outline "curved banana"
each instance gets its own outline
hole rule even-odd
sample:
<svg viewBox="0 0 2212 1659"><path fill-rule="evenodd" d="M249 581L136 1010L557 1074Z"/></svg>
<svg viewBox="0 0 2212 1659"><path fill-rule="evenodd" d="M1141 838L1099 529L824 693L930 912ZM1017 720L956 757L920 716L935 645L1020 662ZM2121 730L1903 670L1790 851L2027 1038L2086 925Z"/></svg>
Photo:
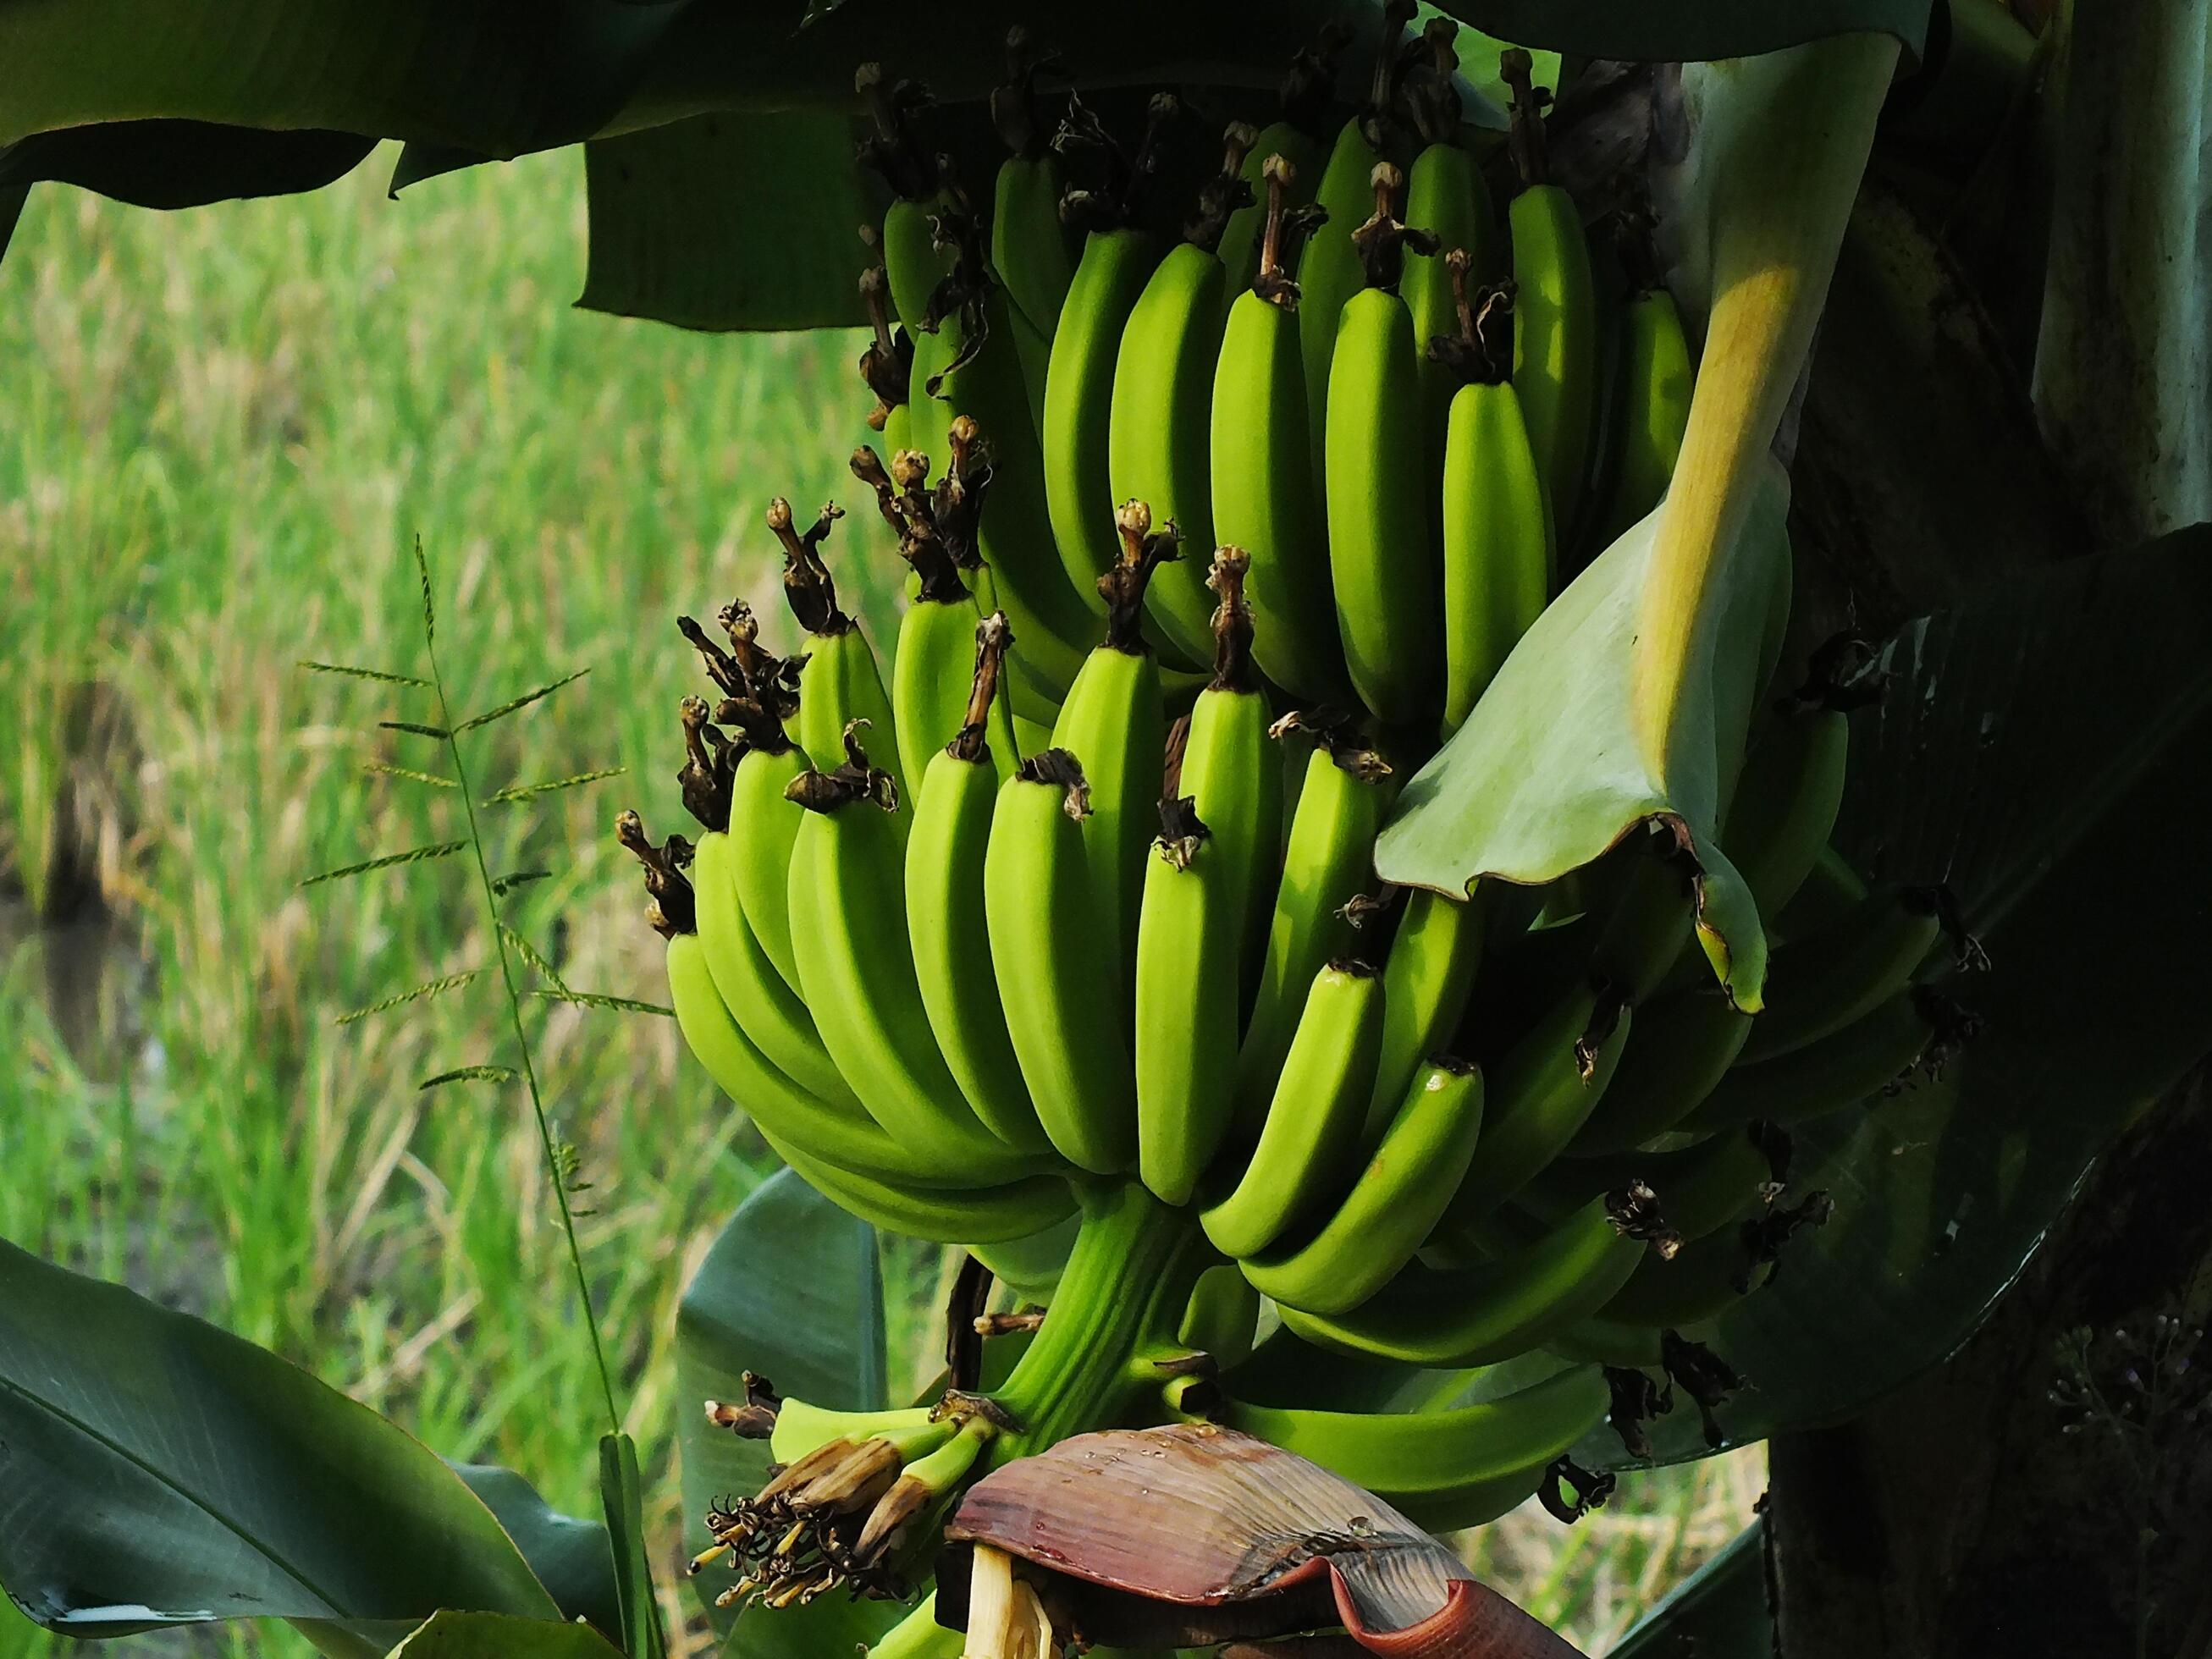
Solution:
<svg viewBox="0 0 2212 1659"><path fill-rule="evenodd" d="M1306 394L1298 334L1299 288L1287 274L1306 222L1289 210L1294 167L1281 155L1269 155L1262 164L1268 203L1255 276L1231 303L1213 375L1210 434L1211 486L1214 533L1225 544L1243 547L1253 557L1249 598L1255 620L1255 656L1269 678L1295 695L1313 699L1341 698L1346 686L1330 581L1325 526L1310 465Z"/></svg>
<svg viewBox="0 0 2212 1659"><path fill-rule="evenodd" d="M1049 53L1037 50L1025 28L1017 24L1007 35L1010 80L993 91L989 109L995 126L1011 152L996 172L991 220L991 265L1007 293L1025 382L1031 393L1032 414L1041 424L1048 353L1074 270L1059 204L1065 181L1049 143L1051 132L1036 106L1035 80L1040 70L1060 68Z"/></svg>
<svg viewBox="0 0 2212 1659"><path fill-rule="evenodd" d="M1311 474L1324 492L1327 410L1336 339L1345 305L1364 285L1363 263L1352 237L1373 209L1373 167L1386 159L1378 145L1391 136L1399 41L1417 9L1411 0L1388 0L1377 19L1380 33L1367 104L1338 131L1315 195L1325 216L1304 250L1297 274L1303 295L1297 314L1308 405Z"/></svg>
<svg viewBox="0 0 2212 1659"><path fill-rule="evenodd" d="M1261 1311L1261 1297L1233 1264L1211 1267L1200 1275L1178 1332L1178 1339L1194 1351L1210 1355L1222 1370L1237 1364L1250 1353Z"/></svg>
<svg viewBox="0 0 2212 1659"><path fill-rule="evenodd" d="M1186 226L1186 237L1154 268L1122 331L1114 374L1108 441L1109 486L1115 501L1144 501L1158 522L1171 525L1196 549L1215 546L1211 495L1211 397L1224 326L1226 276L1215 248L1226 213L1224 190L1243 187L1238 173L1255 133L1241 123L1228 128L1224 167L1201 198L1200 214ZM1152 616L1174 648L1194 662L1209 659L1211 601L1205 589L1206 571L1194 562L1169 565L1157 572L1146 596Z"/></svg>
<svg viewBox="0 0 2212 1659"><path fill-rule="evenodd" d="M1291 815L1266 948L1238 1060L1239 1118L1255 1126L1274 1087L1314 974L1330 960L1356 953L1359 935L1346 908L1373 885L1372 847L1391 796L1391 769L1378 753L1362 745L1345 726L1309 720L1294 713L1276 722L1269 733L1279 738L1293 730L1310 732L1316 739Z"/></svg>
<svg viewBox="0 0 2212 1659"><path fill-rule="evenodd" d="M932 1407L900 1407L875 1411L846 1411L819 1407L787 1395L781 1401L769 1442L769 1456L781 1464L790 1465L833 1441L842 1439L855 1444L879 1437L899 1449L903 1461L927 1455L950 1440L957 1431L957 1425Z"/></svg>
<svg viewBox="0 0 2212 1659"><path fill-rule="evenodd" d="M1462 725L1516 644L1541 613L1556 585L1556 556L1548 494L1510 374L1510 355L1496 331L1510 325L1510 299L1503 289L1491 289L1478 299L1469 287L1473 264L1464 250L1442 256L1455 301L1455 332L1431 346L1432 368L1464 378L1443 420L1442 501L1445 684L1442 731L1447 738Z"/></svg>
<svg viewBox="0 0 2212 1659"><path fill-rule="evenodd" d="M1441 477L1448 413L1461 378L1431 352L1431 342L1459 334L1459 308L1445 258L1455 250L1463 254L1480 282L1497 263L1495 212L1475 155L1460 143L1462 104L1455 82L1459 60L1453 44L1459 25L1449 18L1433 17L1424 25L1423 37L1431 61L1407 76L1405 98L1422 146L1407 172L1406 220L1436 238L1437 251L1407 255L1400 289L1413 323L1424 413L1423 427L1431 478Z"/></svg>
<svg viewBox="0 0 2212 1659"><path fill-rule="evenodd" d="M1344 1201L1318 1230L1292 1247L1273 1249L1240 1261L1243 1275L1257 1291L1285 1306L1322 1316L1349 1311L1379 1292L1412 1261L1447 1209L1452 1194L1472 1163L1483 1117L1484 1089L1480 1072L1463 1062L1441 1057L1425 1066Z"/></svg>
<svg viewBox="0 0 2212 1659"><path fill-rule="evenodd" d="M1212 580L1218 590L1216 675L1194 707L1183 753L1178 796L1161 803L1160 857L1147 862L1137 927L1134 1038L1140 1178L1169 1204L1189 1200L1236 1115L1239 1031L1259 871L1273 867L1281 819L1279 772L1268 747L1266 704L1250 670L1250 615L1242 601L1243 557L1226 547L1215 558Z"/></svg>
<svg viewBox="0 0 2212 1659"><path fill-rule="evenodd" d="M1613 1077L1632 1024L1631 1009L1614 994L1584 986L1570 994L1499 1060L1490 1074L1484 1129L1470 1171L1453 1197L1443 1227L1448 1232L1470 1222L1478 1222L1516 1194L1570 1142L1601 1097Z"/></svg>
<svg viewBox="0 0 2212 1659"><path fill-rule="evenodd" d="M1403 250L1434 245L1399 222L1394 210L1404 182L1397 167L1380 162L1373 173L1375 212L1354 235L1369 284L1346 301L1334 338L1322 449L1330 572L1347 672L1363 701L1387 725L1406 725L1431 712L1442 670L1442 576L1432 543L1434 516L1422 428L1418 351L1410 313L1395 289Z"/></svg>
<svg viewBox="0 0 2212 1659"><path fill-rule="evenodd" d="M1015 665L1056 702L1079 669L1094 623L1085 596L1072 584L1053 546L1043 456L1031 415L1005 292L987 268L980 225L958 200L937 218L940 229L958 250L951 275L940 290L931 373L920 388L951 424L951 470L963 492L988 494L988 509L975 514L973 534L992 577L987 601L1008 615L1016 636ZM928 425L921 411L930 405L917 400L916 427Z"/></svg>
<svg viewBox="0 0 2212 1659"><path fill-rule="evenodd" d="M1380 1498L1431 1529L1455 1529L1496 1515L1496 1493L1526 1480L1522 1497L1534 1491L1539 1473L1603 1420L1610 1404L1610 1389L1599 1366L1582 1365L1563 1370L1514 1393L1473 1405L1419 1412L1370 1413L1225 1404L1222 1417L1226 1425L1311 1460Z"/></svg>
<svg viewBox="0 0 2212 1659"><path fill-rule="evenodd" d="M792 851L803 815L787 799L787 789L806 769L806 757L772 719L764 723L778 747L749 746L738 762L732 782L729 822L730 877L748 927L787 987L797 992L799 984L788 907L788 873Z"/></svg>
<svg viewBox="0 0 2212 1659"><path fill-rule="evenodd" d="M1443 1270L1411 1264L1382 1291L1349 1314L1323 1316L1282 1309L1284 1326L1307 1342L1336 1352L1442 1368L1471 1367L1494 1363L1543 1345L1552 1334L1577 1324L1610 1300L1634 1271L1647 1247L1637 1232L1634 1202L1609 1194L1528 1243L1471 1267Z"/></svg>
<svg viewBox="0 0 2212 1659"><path fill-rule="evenodd" d="M920 806L934 757L961 733L969 713L969 693L974 676L978 623L975 600L940 547L908 537L902 544L920 584L901 618L892 666L891 703L902 777L909 781L914 805ZM1012 744L1011 725L1003 702L996 702L983 715Z"/></svg>
<svg viewBox="0 0 2212 1659"><path fill-rule="evenodd" d="M1375 1088L1364 1125L1362 1145L1373 1146L1398 1109L1425 1055L1451 1048L1468 1006L1485 948L1486 894L1463 900L1423 890L1411 890L1384 963L1385 1015Z"/></svg>
<svg viewBox="0 0 2212 1659"><path fill-rule="evenodd" d="M1514 382L1540 468L1547 480L1553 521L1561 545L1571 544L1583 499L1594 421L1599 337L1593 274L1578 210L1565 190L1547 182L1540 106L1530 84L1531 59L1526 52L1512 48L1501 56L1501 74L1513 91L1511 147L1523 186L1508 209L1516 296Z"/></svg>
<svg viewBox="0 0 2212 1659"><path fill-rule="evenodd" d="M1722 1315L1763 1285L1764 1276L1744 1243L1740 1227L1723 1225L1685 1245L1668 1260L1654 1251L1643 1259L1619 1291L1593 1316L1601 1324L1615 1328L1665 1329L1694 1325ZM1763 1206L1756 1203L1739 1216L1755 1215Z"/></svg>
<svg viewBox="0 0 2212 1659"><path fill-rule="evenodd" d="M1721 836L1731 862L1749 887L1761 916L1778 916L1797 891L1828 842L1843 797L1848 760L1848 720L1844 714L1831 708L1790 708L1764 722L1744 762Z"/></svg>
<svg viewBox="0 0 2212 1659"><path fill-rule="evenodd" d="M829 1164L765 1128L762 1137L803 1179L842 1208L884 1231L933 1243L987 1244L1024 1237L1054 1224L1073 1211L1076 1199L1065 1178L1039 1174L995 1186L933 1190L910 1188Z"/></svg>
<svg viewBox="0 0 2212 1659"><path fill-rule="evenodd" d="M1638 1011L1614 1079L1568 1149L1576 1158L1625 1152L1684 1124L1727 1075L1751 1033L1754 1018L1736 1010L1717 988L1711 985L1668 992Z"/></svg>
<svg viewBox="0 0 2212 1659"><path fill-rule="evenodd" d="M1002 614L976 627L970 696L962 726L951 744L930 761L906 853L903 890L908 935L922 1006L946 1066L976 1116L1002 1141L1022 1151L1044 1152L1050 1150L1015 1056L990 963L984 871L999 783L988 737L993 708L1004 708L998 693L1008 630Z"/></svg>
<svg viewBox="0 0 2212 1659"><path fill-rule="evenodd" d="M1622 307L1619 368L1614 392L1615 461L1609 506L1595 545L1609 544L1656 507L1668 488L1686 425L1694 375L1690 349L1674 298L1663 287L1653 286L1633 294Z"/></svg>
<svg viewBox="0 0 2212 1659"><path fill-rule="evenodd" d="M1135 222L1135 191L1152 173L1161 135L1180 106L1170 94L1153 99L1144 143L1133 160L1124 155L1088 107L1073 100L1069 117L1075 133L1103 159L1110 173L1105 187L1069 198L1067 210L1085 219L1088 230L1053 337L1046 386L1042 440L1049 524L1067 575L1091 610L1102 615L1107 607L1094 586L1118 561L1109 444L1115 365L1127 323L1162 254L1155 237Z"/></svg>
<svg viewBox="0 0 2212 1659"><path fill-rule="evenodd" d="M1091 885L1103 912L1104 933L1101 944L1132 984L1135 970L1137 922L1147 849L1156 826L1164 765L1166 729L1158 666L1142 635L1144 594L1157 565L1177 556L1173 535L1152 533L1146 504L1132 501L1116 514L1123 546L1121 559L1097 584L1111 598L1105 640L1085 660L1052 728L1048 744L1076 755L1089 787L1090 814L1083 820L1082 835Z"/></svg>
<svg viewBox="0 0 2212 1659"><path fill-rule="evenodd" d="M793 940L802 991L828 1048L868 1113L915 1157L957 1164L981 1185L1030 1172L1038 1161L1005 1146L975 1116L939 1048L915 976L903 899L904 836L897 825L888 775L871 766L856 734L848 734L848 759L834 772L808 771L792 786L792 797L806 809L794 846L788 884Z"/></svg>
<svg viewBox="0 0 2212 1659"><path fill-rule="evenodd" d="M1382 995L1381 977L1363 963L1346 962L1327 965L1316 975L1260 1137L1235 1188L1200 1212L1200 1224L1215 1247L1235 1260L1263 1251L1341 1182L1344 1169L1358 1142L1373 1079L1382 1026Z"/></svg>
<svg viewBox="0 0 2212 1659"><path fill-rule="evenodd" d="M985 863L985 904L992 960L1010 1039L1038 1117L1056 1150L1078 1167L1103 1175L1126 1170L1136 1153L1136 1114L1128 1034L1128 1004L1120 964L1108 951L1101 897L1090 884L1080 819L1088 811L1087 788L1079 760L1065 750L1051 749L1029 758L997 794Z"/></svg>
<svg viewBox="0 0 2212 1659"><path fill-rule="evenodd" d="M845 732L854 722L861 722L891 764L886 767L902 796L905 784L896 766L895 720L872 650L855 619L839 606L836 586L818 550L842 510L826 506L813 526L803 532L797 529L789 501L776 496L769 506L765 521L783 545L786 563L783 576L786 598L806 638L807 655L799 673L799 700L794 734L813 767L827 772L845 759Z"/></svg>
<svg viewBox="0 0 2212 1659"><path fill-rule="evenodd" d="M1653 1193L1665 1231L1688 1243L1705 1237L1740 1214L1776 1176L1773 1139L1736 1126L1686 1146L1662 1152L1633 1151L1593 1158L1562 1158L1538 1175L1516 1200L1516 1206L1546 1224L1555 1224L1599 1195L1640 1182Z"/></svg>
<svg viewBox="0 0 2212 1659"><path fill-rule="evenodd" d="M1794 938L1775 951L1769 976L1765 1012L1759 1016L1738 1059L1747 1066L1796 1051L1854 1023L1907 986L1942 933L1942 906L1931 890L1909 889L1899 894L1872 896L1830 925Z"/></svg>
<svg viewBox="0 0 2212 1659"><path fill-rule="evenodd" d="M1880 1096L1918 1065L1944 1035L1952 1012L1938 1000L1917 988L1899 994L1839 1030L1773 1059L1734 1068L1680 1126L1690 1132L1710 1131L1759 1121L1789 1126L1856 1105Z"/></svg>

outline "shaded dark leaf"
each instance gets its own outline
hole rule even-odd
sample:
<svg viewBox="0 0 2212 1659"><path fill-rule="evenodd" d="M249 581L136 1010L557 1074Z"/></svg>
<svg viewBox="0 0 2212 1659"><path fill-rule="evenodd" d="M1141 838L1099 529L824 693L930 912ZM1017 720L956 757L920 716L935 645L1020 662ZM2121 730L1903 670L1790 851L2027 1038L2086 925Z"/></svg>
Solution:
<svg viewBox="0 0 2212 1659"><path fill-rule="evenodd" d="M1772 1659L1775 1638L1766 1595L1764 1522L1755 1522L1654 1606L1612 1651L1613 1659Z"/></svg>
<svg viewBox="0 0 2212 1659"><path fill-rule="evenodd" d="M619 1636L621 1627L608 1531L600 1522L563 1515L550 1508L528 1480L514 1471L495 1465L453 1464L454 1472L491 1510L560 1607L563 1618L586 1620L607 1637Z"/></svg>
<svg viewBox="0 0 2212 1659"><path fill-rule="evenodd" d="M622 1651L589 1626L489 1613L439 1612L392 1650L388 1659L617 1659Z"/></svg>
<svg viewBox="0 0 2212 1659"><path fill-rule="evenodd" d="M1853 31L1891 33L1917 54L1926 39L1932 0L1798 0L1783 6L1768 0L1439 0L1440 9L1501 39L1584 57L1665 61L1736 58L1767 52L1797 43Z"/></svg>
<svg viewBox="0 0 2212 1659"><path fill-rule="evenodd" d="M349 172L374 149L375 139L348 132L313 130L270 131L196 120L150 119L108 122L32 135L0 149L0 188L49 180L73 185L137 206L173 210L219 200L291 193L319 188Z"/></svg>

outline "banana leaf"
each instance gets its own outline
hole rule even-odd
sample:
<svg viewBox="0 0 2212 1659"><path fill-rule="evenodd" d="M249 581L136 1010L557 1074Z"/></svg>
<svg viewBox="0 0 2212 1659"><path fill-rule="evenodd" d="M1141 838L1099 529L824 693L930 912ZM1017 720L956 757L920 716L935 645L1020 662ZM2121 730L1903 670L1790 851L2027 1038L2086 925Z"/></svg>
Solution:
<svg viewBox="0 0 2212 1659"><path fill-rule="evenodd" d="M391 1650L389 1659L615 1659L623 1652L589 1626L485 1613L441 1613L431 1617Z"/></svg>
<svg viewBox="0 0 2212 1659"><path fill-rule="evenodd" d="M1755 1522L1673 1589L1611 1650L1612 1659L1771 1659L1776 1648L1771 1616L1768 1607L1763 1522Z"/></svg>
<svg viewBox="0 0 2212 1659"><path fill-rule="evenodd" d="M9 1477L0 1492L0 1583L33 1621L74 1635L110 1635L222 1619L279 1617L309 1624L327 1650L380 1653L411 1624L445 1607L557 1620L562 1613L492 1513L452 1469L397 1426L281 1358L197 1319L160 1308L125 1289L70 1273L0 1242L0 1433Z"/></svg>
<svg viewBox="0 0 2212 1659"><path fill-rule="evenodd" d="M554 1599L563 1619L585 1620L605 1635L619 1635L622 1626L609 1530L602 1522L574 1517L552 1510L525 1476L499 1465L450 1464L464 1483L489 1509Z"/></svg>
<svg viewBox="0 0 2212 1659"><path fill-rule="evenodd" d="M2057 565L1901 631L1884 654L1893 678L1881 704L1854 718L1852 776L1838 843L1887 882L1948 881L1990 966L1941 981L1984 1026L1939 1080L1796 1128L1792 1185L1834 1197L1833 1218L1784 1250L1776 1288L1751 1296L1708 1327L1691 1328L1754 1384L1721 1408L1719 1424L1735 1443L1847 1419L1939 1363L1963 1342L2017 1276L2100 1152L2212 1046L2212 871L2188 852L2212 810L2212 669L2201 644L2212 623L2212 526L2197 526L2136 551ZM1658 1462L1685 1460L1706 1452L1695 1416L1680 1409L1650 1426ZM1632 1466L1608 1430L1589 1439L1576 1455L1595 1467Z"/></svg>

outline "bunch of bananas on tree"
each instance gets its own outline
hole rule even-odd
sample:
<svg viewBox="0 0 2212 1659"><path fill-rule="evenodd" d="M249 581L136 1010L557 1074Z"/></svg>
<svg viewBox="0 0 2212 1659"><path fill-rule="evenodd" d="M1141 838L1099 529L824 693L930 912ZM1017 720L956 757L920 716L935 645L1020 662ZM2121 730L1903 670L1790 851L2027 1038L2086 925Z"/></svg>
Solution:
<svg viewBox="0 0 2212 1659"><path fill-rule="evenodd" d="M878 130L866 151L894 191L863 289L876 320L861 365L880 439L851 458L882 532L769 506L799 649L780 656L744 602L683 627L708 678L683 704L683 797L700 830L655 842L630 813L619 833L644 864L682 1035L774 1151L828 1199L884 1229L966 1248L1032 1310L988 1390L970 1376L914 1409L852 1418L756 1391L708 1408L727 1427L770 1437L779 1473L707 1518L734 1599L783 1607L832 1591L905 1595L963 1482L1086 1430L1206 1417L1309 1456L1437 1530L1480 1523L1537 1493L1569 1515L1601 1492L1565 1454L1610 1413L1626 1438L1677 1384L1713 1419L1735 1379L1698 1333L1775 1274L1777 1253L1829 1202L1790 1186L1790 1130L1937 1068L1972 1022L1918 981L1955 923L1940 892L1870 890L1829 848L1865 660L1848 642L1818 655L1802 687L1768 692L1734 782L1721 837L1775 940L1763 1012L1740 1009L1692 944L1692 871L1660 825L1548 886L1401 890L1376 880L1373 850L1402 782L1468 720L1493 676L1572 574L1571 551L1605 544L1659 507L1688 417L1696 354L1663 288L1600 306L1589 230L1547 168L1542 95L1510 52L1510 139L1487 155L1464 128L1450 22L1401 39L1413 8L1392 6L1362 107L1332 133L1320 125L1346 42L1328 38L1292 66L1273 125L1232 124L1171 240L1152 196L1195 118L1164 93L1121 135L1073 92L1048 123L1037 83L1054 65L1022 38L993 112L1012 147L987 199L926 142L923 90L863 70ZM1297 1404L1302 1376L1336 1362L1395 1365L1459 1399L1471 1370L1552 1356L1481 1402L1363 1413ZM830 557L889 561L896 551L908 599L894 641L872 641L841 604ZM878 1652L958 1652L924 1606ZM1049 1632L1007 1636L993 1655L1054 1651Z"/></svg>

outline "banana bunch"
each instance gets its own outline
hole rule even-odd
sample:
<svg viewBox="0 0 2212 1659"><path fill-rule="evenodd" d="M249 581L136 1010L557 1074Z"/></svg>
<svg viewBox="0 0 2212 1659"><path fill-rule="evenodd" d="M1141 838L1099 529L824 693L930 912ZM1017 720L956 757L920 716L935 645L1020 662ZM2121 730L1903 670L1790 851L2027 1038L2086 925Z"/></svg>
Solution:
<svg viewBox="0 0 2212 1659"><path fill-rule="evenodd" d="M1162 94L1127 149L1075 94L1048 143L1035 80L1051 61L1018 38L998 122L1012 143L986 215L917 131L927 94L864 70L878 129L866 150L895 191L863 288L874 323L860 367L885 446L851 459L903 564L908 601L887 663L840 600L825 552L840 514L768 507L799 649L778 656L743 602L682 626L714 694L683 699L681 794L700 831L654 843L632 813L617 833L643 864L678 1027L695 1055L780 1157L835 1203L887 1230L967 1248L1048 1310L1005 1389L869 1422L753 1401L727 1426L774 1420L780 1474L708 1522L744 1597L781 1607L838 1585L890 1595L944 1499L970 1474L1084 1429L1206 1414L1312 1457L1435 1528L1473 1525L1537 1494L1569 1516L1603 1495L1565 1453L1608 1414L1632 1445L1667 1377L1711 1418L1733 1376L1695 1335L1771 1279L1783 1243L1827 1214L1826 1195L1791 1192L1788 1128L1938 1070L1973 1022L1923 980L1954 918L1941 893L1869 891L1829 849L1866 663L1844 648L1821 656L1805 690L1764 710L1733 776L1721 836L1776 939L1765 1013L1740 1012L1692 947L1697 866L1656 826L1548 888L1451 894L1381 887L1372 853L1400 783L1458 726L1558 588L1565 550L1650 512L1667 489L1690 397L1693 357L1671 302L1654 290L1600 318L1580 216L1547 174L1526 54L1508 53L1514 194L1499 224L1482 157L1462 136L1449 21L1400 41L1412 7L1392 5L1365 102L1322 157L1315 91L1341 40L1300 59L1275 128L1233 125L1178 238L1160 235L1149 198L1188 112ZM1302 1368L1334 1353L1449 1382L1427 1408L1360 1414L1297 1405ZM1471 1405L1457 1398L1468 1372L1548 1352L1551 1374Z"/></svg>

